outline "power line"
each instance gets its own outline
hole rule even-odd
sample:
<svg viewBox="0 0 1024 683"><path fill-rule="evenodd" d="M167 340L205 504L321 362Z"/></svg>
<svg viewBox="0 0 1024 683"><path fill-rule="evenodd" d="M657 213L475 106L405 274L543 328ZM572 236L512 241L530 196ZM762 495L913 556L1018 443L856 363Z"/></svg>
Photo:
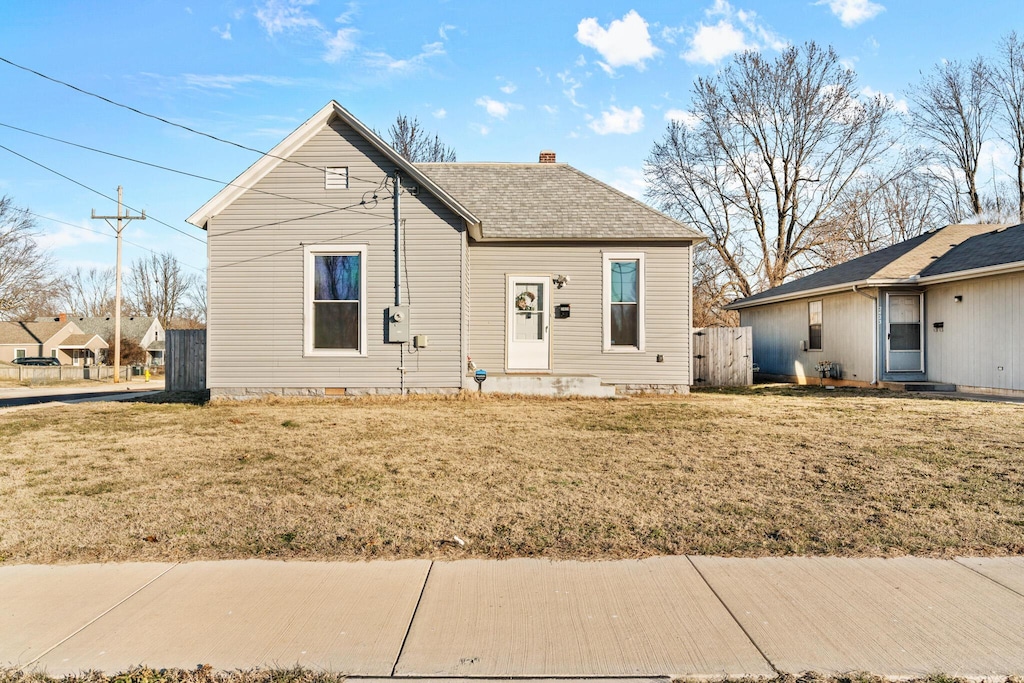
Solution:
<svg viewBox="0 0 1024 683"><path fill-rule="evenodd" d="M52 141L96 153L157 169L226 186L237 187L245 190L276 197L334 209L341 208L347 210L353 207L337 207L333 205L272 192L212 178L162 165L92 147L0 122L0 127L6 128Z"/></svg>
<svg viewBox="0 0 1024 683"><path fill-rule="evenodd" d="M0 145L0 148L16 156L67 180L72 183L92 192L111 201L117 201L117 200L95 189L41 163L12 150L6 146ZM202 244L206 244L205 240L201 239L182 230L153 216L149 216L149 218L181 234ZM128 210L139 211L138 209L125 205Z"/></svg>
<svg viewBox="0 0 1024 683"><path fill-rule="evenodd" d="M309 165L301 162L271 154L267 152L177 123L156 115L145 112L129 105L124 104L53 77L19 64L0 56L0 61L19 69L33 74L51 82L67 87L80 93L100 100L112 105L180 129L241 149L320 171L322 168ZM350 176L355 179L370 183L376 182Z"/></svg>
<svg viewBox="0 0 1024 683"><path fill-rule="evenodd" d="M97 230L40 214L25 210L24 213L33 216L71 227L90 232L106 237L115 238L115 235L99 230ZM128 240L124 240L125 243L131 245L154 255L160 256L160 253L137 243L132 242ZM205 269L197 267L193 265L179 261L180 264L184 266L200 272L205 272Z"/></svg>

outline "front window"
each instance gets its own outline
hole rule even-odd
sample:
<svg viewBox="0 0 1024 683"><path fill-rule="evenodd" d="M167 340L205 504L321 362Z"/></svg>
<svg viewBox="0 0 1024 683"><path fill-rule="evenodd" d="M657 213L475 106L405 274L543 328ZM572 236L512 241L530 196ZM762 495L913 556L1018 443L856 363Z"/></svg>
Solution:
<svg viewBox="0 0 1024 683"><path fill-rule="evenodd" d="M365 355L366 345L365 266L366 250L363 246L347 248L310 246L306 248L306 287L307 299L306 322L306 353L313 355Z"/></svg>
<svg viewBox="0 0 1024 683"><path fill-rule="evenodd" d="M809 326L808 331L809 337L808 350L822 350L822 301L818 300L809 302Z"/></svg>
<svg viewBox="0 0 1024 683"><path fill-rule="evenodd" d="M605 351L634 350L643 350L644 342L644 254L605 254L604 283L604 347Z"/></svg>

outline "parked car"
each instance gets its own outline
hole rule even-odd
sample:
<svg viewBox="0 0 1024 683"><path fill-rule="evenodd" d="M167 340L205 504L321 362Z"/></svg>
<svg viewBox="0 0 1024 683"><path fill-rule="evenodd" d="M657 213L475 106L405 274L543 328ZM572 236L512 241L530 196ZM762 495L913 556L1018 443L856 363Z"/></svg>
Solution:
<svg viewBox="0 0 1024 683"><path fill-rule="evenodd" d="M60 366L61 364L57 358L49 357L20 357L12 360L11 362L18 365L35 366Z"/></svg>

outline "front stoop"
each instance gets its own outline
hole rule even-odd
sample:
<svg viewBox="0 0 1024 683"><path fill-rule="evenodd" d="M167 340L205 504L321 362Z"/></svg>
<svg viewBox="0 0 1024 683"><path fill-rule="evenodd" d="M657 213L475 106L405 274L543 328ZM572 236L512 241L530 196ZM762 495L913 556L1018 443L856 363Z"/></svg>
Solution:
<svg viewBox="0 0 1024 683"><path fill-rule="evenodd" d="M956 392L956 385L940 382L918 381L916 382L883 382L883 385L890 389L898 391L917 392Z"/></svg>
<svg viewBox="0 0 1024 683"><path fill-rule="evenodd" d="M609 397L616 396L615 387L602 384L600 378L592 375L523 374L489 374L482 386L483 393L552 396Z"/></svg>

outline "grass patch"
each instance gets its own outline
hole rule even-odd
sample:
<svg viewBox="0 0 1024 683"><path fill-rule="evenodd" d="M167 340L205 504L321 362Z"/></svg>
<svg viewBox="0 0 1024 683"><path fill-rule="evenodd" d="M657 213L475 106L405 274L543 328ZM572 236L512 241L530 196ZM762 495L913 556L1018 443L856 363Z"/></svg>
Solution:
<svg viewBox="0 0 1024 683"><path fill-rule="evenodd" d="M501 398L492 396L371 398L357 400L271 399L252 402L178 403L97 403L0 415L0 561L41 563L262 557L308 559L507 557L614 558L686 553L753 557L770 555L931 556L1021 554L1024 547L1024 413L1019 405L922 399L886 392L760 388L743 391L700 391L686 397L643 397L626 400Z"/></svg>

